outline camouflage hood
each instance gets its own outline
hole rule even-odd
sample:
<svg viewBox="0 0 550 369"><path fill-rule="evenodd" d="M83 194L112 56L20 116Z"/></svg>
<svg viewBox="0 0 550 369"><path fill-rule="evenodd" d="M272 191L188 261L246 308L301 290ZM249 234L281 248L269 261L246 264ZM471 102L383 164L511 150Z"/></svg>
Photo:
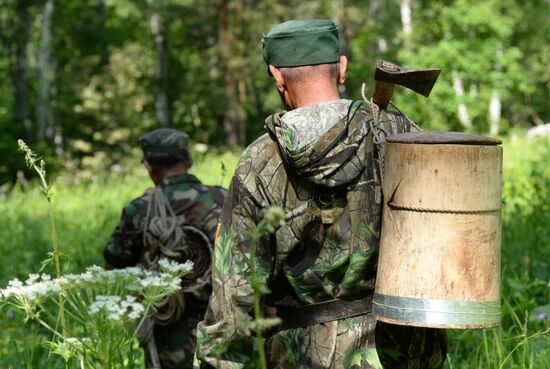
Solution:
<svg viewBox="0 0 550 369"><path fill-rule="evenodd" d="M365 143L364 139L370 130L365 122L365 109L361 109L362 102L343 99L296 109L289 112L277 113L267 118L266 125L270 135L277 142L284 161L302 177L314 184L329 187L334 187L347 184L359 176L365 165L364 147Z"/></svg>

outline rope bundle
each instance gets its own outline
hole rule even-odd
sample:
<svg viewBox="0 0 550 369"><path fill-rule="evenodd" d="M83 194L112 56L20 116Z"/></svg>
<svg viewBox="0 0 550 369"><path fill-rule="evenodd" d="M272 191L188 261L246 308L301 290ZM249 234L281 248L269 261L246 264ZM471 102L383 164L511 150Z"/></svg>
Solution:
<svg viewBox="0 0 550 369"><path fill-rule="evenodd" d="M155 319L159 324L164 325L179 319L185 308L184 292L191 293L198 293L201 288L209 282L212 247L208 238L201 230L194 226L185 224L185 216L175 214L169 202L164 195L161 188L157 187L152 192L148 205L147 214L143 238L145 249L141 263L146 270L159 271L158 261L162 258L183 262L190 260L194 263L192 272L182 278L182 289L173 295L166 298L159 306Z"/></svg>
<svg viewBox="0 0 550 369"><path fill-rule="evenodd" d="M166 325L178 321L182 316L186 308L184 293L192 293L200 297L202 287L209 283L210 275L210 266L212 255L212 246L207 236L201 230L194 226L185 224L185 216L175 214L169 202L164 195L161 188L157 187L152 192L149 199L143 235L144 253L139 265L147 270L159 272L159 259L165 258L182 263L188 260L193 261L193 269L191 273L181 278L182 289L167 297L157 305L157 311L153 317L145 320L139 333L140 344L145 347L148 353L149 367L156 368L159 364L158 353L154 341L154 325Z"/></svg>

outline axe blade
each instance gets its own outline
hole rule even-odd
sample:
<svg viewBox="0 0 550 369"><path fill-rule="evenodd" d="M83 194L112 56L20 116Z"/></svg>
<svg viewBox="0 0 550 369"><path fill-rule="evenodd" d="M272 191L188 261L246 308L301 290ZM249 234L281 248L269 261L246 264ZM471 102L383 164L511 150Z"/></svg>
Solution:
<svg viewBox="0 0 550 369"><path fill-rule="evenodd" d="M408 88L426 97L428 97L440 73L441 69L422 69L402 68L395 64L381 60L380 59L376 64L375 74L374 76L375 80L398 85Z"/></svg>

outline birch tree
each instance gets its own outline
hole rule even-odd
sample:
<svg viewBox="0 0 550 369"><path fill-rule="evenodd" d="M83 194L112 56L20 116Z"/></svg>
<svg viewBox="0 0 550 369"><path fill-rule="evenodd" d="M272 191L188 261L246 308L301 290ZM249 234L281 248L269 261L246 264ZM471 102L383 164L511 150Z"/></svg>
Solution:
<svg viewBox="0 0 550 369"><path fill-rule="evenodd" d="M223 129L225 134L225 144L231 148L239 144L239 129L241 125L239 119L239 115L236 108L238 103L237 95L235 86L236 82L235 71L231 64L234 50L234 40L231 33L230 22L230 13L229 0L220 0L219 7L219 31L218 38L220 50L220 61L222 64L225 100L225 110L222 120Z"/></svg>
<svg viewBox="0 0 550 369"><path fill-rule="evenodd" d="M161 15L157 11L153 11L150 17L150 24L155 46L157 59L155 73L155 109L158 122L161 127L167 127L171 126L171 120L167 90L168 77L167 79L168 70L164 29Z"/></svg>
<svg viewBox="0 0 550 369"><path fill-rule="evenodd" d="M50 91L52 79L51 44L51 21L54 8L54 0L46 0L40 16L41 20L39 49L38 52L38 63L37 67L38 77L38 96L36 109L37 135L37 140L51 139L53 136L53 120L50 102Z"/></svg>
<svg viewBox="0 0 550 369"><path fill-rule="evenodd" d="M17 1L16 8L16 20L17 24L15 28L15 57L11 67L10 74L12 84L14 92L15 114L15 119L18 124L23 124L25 135L26 140L29 141L33 138L32 128L32 122L30 118L29 109L28 73L27 64L27 50L30 37L31 22L30 9L31 2L26 0Z"/></svg>

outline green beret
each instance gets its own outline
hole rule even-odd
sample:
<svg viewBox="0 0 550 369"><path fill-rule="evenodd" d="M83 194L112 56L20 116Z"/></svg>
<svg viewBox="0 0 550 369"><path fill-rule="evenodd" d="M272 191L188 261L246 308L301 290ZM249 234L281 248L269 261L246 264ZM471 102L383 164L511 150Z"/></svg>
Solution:
<svg viewBox="0 0 550 369"><path fill-rule="evenodd" d="M152 131L142 137L139 142L142 149L145 159L151 158L168 157L177 157L185 159L188 157L187 145L188 139L188 135L181 131L169 128L160 128Z"/></svg>
<svg viewBox="0 0 550 369"><path fill-rule="evenodd" d="M339 49L339 41L337 28L333 22L329 20L317 19L315 20L293 20L282 23L271 29L268 33L263 35L262 41L263 45L263 57L267 64L273 65L277 67L293 67L332 63L338 62L340 56Z"/></svg>

